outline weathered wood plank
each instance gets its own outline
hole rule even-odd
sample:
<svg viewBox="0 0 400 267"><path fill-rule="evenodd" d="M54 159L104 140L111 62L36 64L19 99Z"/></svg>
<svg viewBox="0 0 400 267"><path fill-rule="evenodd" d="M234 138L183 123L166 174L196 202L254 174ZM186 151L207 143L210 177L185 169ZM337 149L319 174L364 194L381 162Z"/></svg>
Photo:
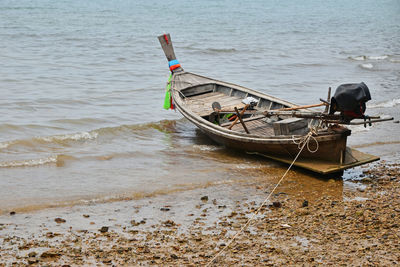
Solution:
<svg viewBox="0 0 400 267"><path fill-rule="evenodd" d="M371 162L379 160L380 158L373 155L367 154L351 148L347 147L346 150L346 157L350 156L355 159L355 161L347 164L339 164L327 161L320 160L316 161L315 159L300 158L295 161L293 165L303 168L319 173L324 174L328 174L333 173L357 166L365 164ZM269 158L289 164L290 164L294 161L292 157L277 155L259 154L265 157Z"/></svg>
<svg viewBox="0 0 400 267"><path fill-rule="evenodd" d="M160 35L158 38L166 57L167 57L168 62L172 60L175 60L176 58L174 51L170 34L163 34L165 35ZM171 71L173 72L178 72L184 70L180 67L179 67L175 69Z"/></svg>
<svg viewBox="0 0 400 267"><path fill-rule="evenodd" d="M301 129L307 126L308 123L307 120L299 118L290 118L279 121L273 123L274 131L275 135L289 135L294 131L298 129Z"/></svg>
<svg viewBox="0 0 400 267"><path fill-rule="evenodd" d="M237 99L233 99L232 97L224 95L224 96L209 98L208 97L207 102L211 103L217 101L215 102L219 102L221 105L221 106L225 103L230 102L234 100L237 101Z"/></svg>
<svg viewBox="0 0 400 267"><path fill-rule="evenodd" d="M220 104L223 110L226 110L226 106L238 105L242 103L242 99L236 98L236 99L231 97L230 99L223 99L220 101L218 101Z"/></svg>
<svg viewBox="0 0 400 267"><path fill-rule="evenodd" d="M210 92L208 93L204 93L206 94L199 95L188 97L187 96L186 100L197 100L204 99L204 100L210 97L217 96L224 96L224 94L219 92Z"/></svg>
<svg viewBox="0 0 400 267"><path fill-rule="evenodd" d="M248 129L251 133L252 135L256 135L269 136L273 135L273 126L263 121L264 117L265 116L260 116L257 118L248 118L244 119L245 122ZM244 133L245 132L243 128L240 124L237 124L233 126L232 130L238 132ZM225 127L229 127L230 123L227 123L221 126Z"/></svg>
<svg viewBox="0 0 400 267"><path fill-rule="evenodd" d="M210 114L213 110L211 106L213 102L217 102L221 105L224 110L235 109L233 107L242 108L246 105L241 102L242 98L230 96L219 93L213 92L215 93L207 93L205 97L197 96L193 97L196 99L188 98L185 104L192 106L191 108L193 112L201 116L205 116Z"/></svg>

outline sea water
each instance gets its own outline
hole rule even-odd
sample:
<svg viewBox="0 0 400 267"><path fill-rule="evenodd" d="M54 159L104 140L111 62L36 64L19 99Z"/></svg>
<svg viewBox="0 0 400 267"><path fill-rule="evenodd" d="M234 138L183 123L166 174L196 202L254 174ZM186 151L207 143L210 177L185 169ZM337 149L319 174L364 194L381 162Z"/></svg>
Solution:
<svg viewBox="0 0 400 267"><path fill-rule="evenodd" d="M398 0L378 1L367 0L359 1L290 1L232 0L174 1L96 0L92 1L2 0L0 4L0 141L0 212L35 209L48 207L137 198L216 184L229 183L254 177L247 174L246 169L259 169L263 179L270 179L284 171L287 166L226 149L212 142L177 112L162 110L165 87L169 72L166 59L156 37L161 34L170 32L177 56L185 70L218 79L239 84L299 104L314 104L327 96L328 86L334 89L342 83L366 82L373 97L367 106L367 113L374 115L388 114L400 119L400 4ZM400 125L388 122L367 128L355 126L348 143L390 161L399 161Z"/></svg>

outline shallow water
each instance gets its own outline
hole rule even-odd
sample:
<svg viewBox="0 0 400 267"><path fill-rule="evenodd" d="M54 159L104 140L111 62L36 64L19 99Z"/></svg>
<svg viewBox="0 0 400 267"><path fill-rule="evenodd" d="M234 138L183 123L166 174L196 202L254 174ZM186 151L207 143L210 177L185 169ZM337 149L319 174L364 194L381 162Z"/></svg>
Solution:
<svg viewBox="0 0 400 267"><path fill-rule="evenodd" d="M231 151L212 143L178 113L162 109L164 90L169 73L166 60L156 37L165 32L171 33L177 55L185 70L249 87L300 104L317 103L320 97L325 98L328 86L334 88L343 83L364 81L370 87L372 98L367 110L370 115L387 114L399 118L400 112L400 4L396 1L345 1L288 3L257 1L99 1L82 2L72 1L7 1L0 1L0 111L3 116L0 121L0 212L15 210L28 210L52 206L136 198L246 179L273 179L283 173L285 165ZM355 127L348 144L391 161L399 161L400 155L399 124L388 122L368 128ZM315 177L304 178L312 186ZM258 174L248 175L246 170L255 170Z"/></svg>

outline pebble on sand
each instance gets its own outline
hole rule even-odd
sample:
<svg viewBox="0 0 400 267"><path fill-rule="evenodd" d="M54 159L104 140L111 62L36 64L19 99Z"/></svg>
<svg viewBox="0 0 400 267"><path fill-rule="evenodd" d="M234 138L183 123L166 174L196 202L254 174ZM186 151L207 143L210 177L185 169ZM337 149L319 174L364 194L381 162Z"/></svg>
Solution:
<svg viewBox="0 0 400 267"><path fill-rule="evenodd" d="M281 202L277 201L276 201L272 203L272 206L276 208L281 208L282 206Z"/></svg>
<svg viewBox="0 0 400 267"><path fill-rule="evenodd" d="M57 251L54 249L50 249L50 250L43 252L40 257L43 258L53 258L61 256L61 254Z"/></svg>
<svg viewBox="0 0 400 267"><path fill-rule="evenodd" d="M57 223L64 223L67 221L65 219L59 218L55 218L54 222L55 221Z"/></svg>
<svg viewBox="0 0 400 267"><path fill-rule="evenodd" d="M110 227L104 226L102 227L98 230L102 233L104 233L108 232L109 228Z"/></svg>

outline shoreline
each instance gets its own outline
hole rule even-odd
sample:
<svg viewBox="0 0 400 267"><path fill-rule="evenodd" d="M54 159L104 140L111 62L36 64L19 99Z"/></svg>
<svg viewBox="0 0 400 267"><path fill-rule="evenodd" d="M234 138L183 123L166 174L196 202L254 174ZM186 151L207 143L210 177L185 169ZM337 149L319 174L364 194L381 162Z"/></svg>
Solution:
<svg viewBox="0 0 400 267"><path fill-rule="evenodd" d="M135 200L45 210L33 213L2 216L0 223L0 239L3 245L0 254L0 266L17 265L75 266L84 264L117 265L205 265L228 243L230 239L247 221L272 189L271 181L256 181L226 184ZM290 179L280 187L247 228L215 262L212 266L225 265L265 266L284 265L375 265L388 266L400 263L399 225L400 209L400 164L382 162L363 169L361 174L353 181L355 186L344 186L341 180L315 180L315 187L325 187L313 197L312 192L303 191L296 182Z"/></svg>

